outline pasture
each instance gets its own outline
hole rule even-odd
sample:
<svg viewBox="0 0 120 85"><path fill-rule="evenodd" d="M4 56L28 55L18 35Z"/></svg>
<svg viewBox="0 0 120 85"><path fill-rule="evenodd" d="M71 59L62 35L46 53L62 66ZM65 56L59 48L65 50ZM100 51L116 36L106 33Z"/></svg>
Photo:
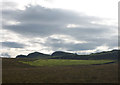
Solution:
<svg viewBox="0 0 120 85"><path fill-rule="evenodd" d="M89 61L88 63L86 59L86 61L80 60L79 61L75 60L56 60L52 59L48 60L26 59L10 59L5 58L3 59L2 60L2 72L3 70L2 78L2 82L5 83L117 83L118 81L118 66L117 62L108 64L104 64L102 63L112 62L108 60L109 61L100 60L102 61ZM100 63L99 64L101 65L94 65L96 64ZM29 62L29 64L26 63ZM47 63L47 64L44 63L48 62ZM75 63L74 65L72 64Z"/></svg>
<svg viewBox="0 0 120 85"><path fill-rule="evenodd" d="M112 63L116 61L114 60L79 60L65 59L37 59L39 60L31 61L18 61L24 63L24 64L28 64L34 66L56 66L60 65L58 66L71 65L90 65L94 64L92 65L97 64L99 65L102 64Z"/></svg>

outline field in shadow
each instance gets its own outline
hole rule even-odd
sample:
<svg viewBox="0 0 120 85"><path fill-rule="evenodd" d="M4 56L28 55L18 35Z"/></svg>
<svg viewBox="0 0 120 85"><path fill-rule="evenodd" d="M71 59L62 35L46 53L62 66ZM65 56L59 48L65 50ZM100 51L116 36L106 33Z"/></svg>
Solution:
<svg viewBox="0 0 120 85"><path fill-rule="evenodd" d="M6 58L2 59L2 69L3 73L2 77L3 83L117 83L118 81L118 64L116 63L105 64L99 65L77 65L71 66L73 65L65 66L51 66L53 67L45 66L32 66L18 62L18 61L22 60L27 61L28 59L4 59ZM30 61L35 61L33 59L29 59L29 62Z"/></svg>

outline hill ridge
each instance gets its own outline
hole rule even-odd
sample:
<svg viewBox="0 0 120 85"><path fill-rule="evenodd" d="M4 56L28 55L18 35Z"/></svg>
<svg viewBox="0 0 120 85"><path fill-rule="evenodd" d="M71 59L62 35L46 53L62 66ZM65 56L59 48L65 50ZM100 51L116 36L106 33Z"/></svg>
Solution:
<svg viewBox="0 0 120 85"><path fill-rule="evenodd" d="M52 55L42 53L40 52L34 52L30 53L27 55L19 55L15 57L18 58L38 58L53 59L81 59L86 60L91 59L95 60L102 59L112 59L113 60L118 59L118 52L120 52L120 50L112 50L110 51L104 51L96 53L92 53L88 55L79 55L75 53L71 53L62 51L56 51L51 54Z"/></svg>

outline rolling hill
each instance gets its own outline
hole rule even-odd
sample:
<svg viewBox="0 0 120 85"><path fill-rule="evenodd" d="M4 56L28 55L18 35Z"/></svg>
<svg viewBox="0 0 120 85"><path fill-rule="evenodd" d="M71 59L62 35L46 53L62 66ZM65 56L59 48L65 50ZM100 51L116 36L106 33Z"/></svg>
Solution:
<svg viewBox="0 0 120 85"><path fill-rule="evenodd" d="M104 59L109 60L117 60L118 58L118 54L120 51L120 50L114 50L110 51L106 51L97 53L92 53L88 55L78 55L74 53L70 53L61 51L57 51L53 53L50 55L37 52L34 52L27 55L19 55L15 57L17 58L38 58L42 59L40 58L47 59L72 59L87 60L104 60L102 59L106 60Z"/></svg>
<svg viewBox="0 0 120 85"><path fill-rule="evenodd" d="M19 55L15 57L17 58L50 58L51 56L47 54L45 54L38 52L32 52L34 53L30 53L27 55Z"/></svg>

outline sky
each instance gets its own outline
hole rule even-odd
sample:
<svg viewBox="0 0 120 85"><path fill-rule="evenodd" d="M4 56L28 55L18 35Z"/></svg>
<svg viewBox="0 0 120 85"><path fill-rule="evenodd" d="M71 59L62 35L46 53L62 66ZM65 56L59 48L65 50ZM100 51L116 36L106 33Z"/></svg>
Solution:
<svg viewBox="0 0 120 85"><path fill-rule="evenodd" d="M120 0L19 0L4 0L6 1L2 1L2 10L2 20L0 20L2 23L2 30L0 34L2 37L2 41L0 42L2 45L1 52L1 56L4 57L10 57L14 58L18 55L23 54L27 55L28 53L35 52L35 51L44 53L49 54L53 53L55 51L62 51L80 54L87 54L96 52L107 51L115 49L118 49L118 24L117 26L118 20L118 1Z"/></svg>

